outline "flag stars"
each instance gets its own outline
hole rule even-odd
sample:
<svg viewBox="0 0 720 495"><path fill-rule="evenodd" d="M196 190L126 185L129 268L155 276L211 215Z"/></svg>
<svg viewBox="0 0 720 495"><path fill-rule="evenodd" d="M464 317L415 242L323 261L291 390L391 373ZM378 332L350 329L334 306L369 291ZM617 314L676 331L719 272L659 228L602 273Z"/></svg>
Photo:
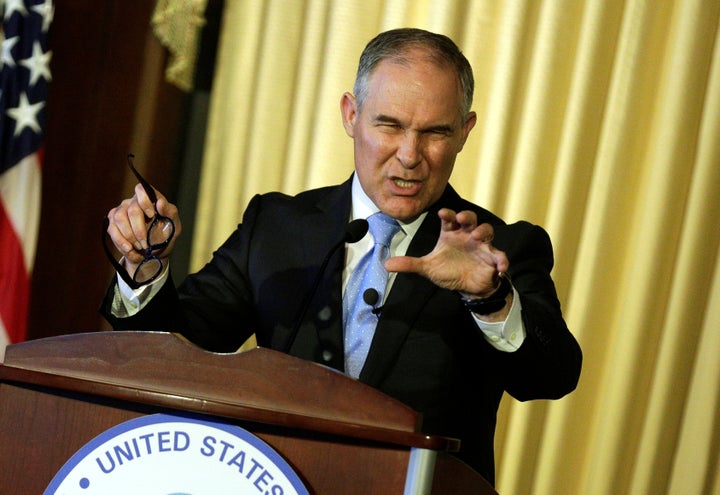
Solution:
<svg viewBox="0 0 720 495"><path fill-rule="evenodd" d="M54 17L54 8L52 0L45 0L44 4L39 4L32 7L32 10L37 13L43 17L43 24L42 31L46 33L49 29L51 23Z"/></svg>
<svg viewBox="0 0 720 495"><path fill-rule="evenodd" d="M45 105L42 101L37 103L31 104L28 100L27 94L24 92L20 94L18 107L12 108L8 108L5 113L16 121L14 136L19 136L25 128L29 128L37 134L41 134L41 128L38 121L38 114Z"/></svg>
<svg viewBox="0 0 720 495"><path fill-rule="evenodd" d="M20 60L18 63L30 70L30 85L34 86L40 77L44 78L48 83L51 79L49 64L52 57L52 52L43 52L42 48L39 42L36 41L33 46L33 53L31 57L26 59Z"/></svg>
<svg viewBox="0 0 720 495"><path fill-rule="evenodd" d="M26 17L28 13L26 9L24 4L24 0L5 0L5 10L4 19L6 20L10 19L13 13L16 12Z"/></svg>
<svg viewBox="0 0 720 495"><path fill-rule="evenodd" d="M14 37L3 40L2 45L2 57L0 67L8 66L9 67L15 67L15 61L12 54L13 49L19 40L19 36L14 36Z"/></svg>

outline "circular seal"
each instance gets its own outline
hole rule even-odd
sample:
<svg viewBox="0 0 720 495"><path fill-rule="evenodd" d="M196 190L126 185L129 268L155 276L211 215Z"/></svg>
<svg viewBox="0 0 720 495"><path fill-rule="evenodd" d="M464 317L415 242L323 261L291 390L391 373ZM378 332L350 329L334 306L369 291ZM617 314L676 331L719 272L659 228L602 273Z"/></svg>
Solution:
<svg viewBox="0 0 720 495"><path fill-rule="evenodd" d="M97 436L70 458L55 476L45 491L44 495L128 495L181 495L223 494L308 495L308 491L288 463L265 442L241 427L216 421L180 415L157 414L137 418L118 425Z"/></svg>

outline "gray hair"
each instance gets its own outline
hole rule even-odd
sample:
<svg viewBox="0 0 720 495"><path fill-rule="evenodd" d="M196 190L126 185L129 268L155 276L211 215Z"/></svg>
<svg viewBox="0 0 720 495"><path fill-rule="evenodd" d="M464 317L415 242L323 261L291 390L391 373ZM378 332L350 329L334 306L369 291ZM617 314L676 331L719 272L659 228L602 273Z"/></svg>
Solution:
<svg viewBox="0 0 720 495"><path fill-rule="evenodd" d="M402 28L384 32L378 35L367 44L360 58L353 91L360 110L368 94L368 84L370 77L377 66L383 60L390 59L399 63L406 63L408 59L406 55L409 49L420 47L427 49L430 57L440 65L448 65L456 72L461 86L462 96L460 112L464 118L470 111L473 97L474 85L473 73L470 64L458 47L449 37L424 30L415 28Z"/></svg>

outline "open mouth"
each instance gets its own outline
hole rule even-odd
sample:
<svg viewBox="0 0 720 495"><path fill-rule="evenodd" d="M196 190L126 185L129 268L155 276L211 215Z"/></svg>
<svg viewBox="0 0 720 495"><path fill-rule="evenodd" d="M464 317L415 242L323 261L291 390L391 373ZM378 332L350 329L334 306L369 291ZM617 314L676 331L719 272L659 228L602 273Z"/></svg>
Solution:
<svg viewBox="0 0 720 495"><path fill-rule="evenodd" d="M410 189L416 187L420 183L416 181L406 180L398 178L394 178L393 183L398 187L402 189Z"/></svg>

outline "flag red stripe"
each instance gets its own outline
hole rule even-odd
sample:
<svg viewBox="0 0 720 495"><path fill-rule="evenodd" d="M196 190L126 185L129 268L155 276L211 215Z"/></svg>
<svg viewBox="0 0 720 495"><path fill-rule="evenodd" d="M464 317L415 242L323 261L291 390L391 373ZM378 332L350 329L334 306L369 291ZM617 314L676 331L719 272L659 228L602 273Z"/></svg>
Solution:
<svg viewBox="0 0 720 495"><path fill-rule="evenodd" d="M30 283L29 276L26 270L20 241L9 219L2 201L0 201L0 252L3 256L0 260L0 316L7 331L10 342L19 342L25 340L27 328L27 319L30 289Z"/></svg>

